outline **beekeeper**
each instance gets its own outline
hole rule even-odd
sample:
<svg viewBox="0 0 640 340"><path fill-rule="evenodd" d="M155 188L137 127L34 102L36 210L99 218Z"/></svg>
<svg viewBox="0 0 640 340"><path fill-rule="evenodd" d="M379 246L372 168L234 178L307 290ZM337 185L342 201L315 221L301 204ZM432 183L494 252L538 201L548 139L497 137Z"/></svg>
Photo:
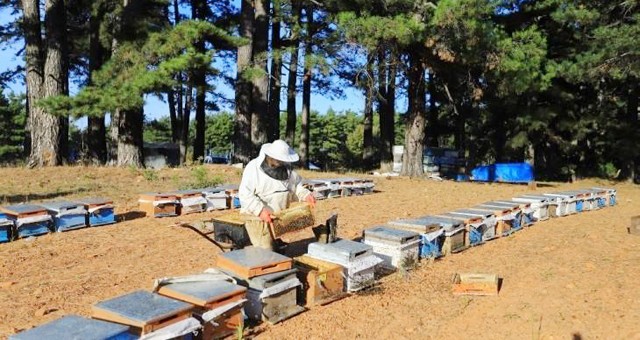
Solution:
<svg viewBox="0 0 640 340"><path fill-rule="evenodd" d="M295 199L299 201L305 201L315 208L316 201L314 195L308 190L302 186L302 178L292 169L292 164L300 160L297 154L284 140L277 140L272 143L264 144L261 148L259 156L248 163L244 170L238 193L241 206L241 211L245 216L245 226L250 239L253 245L270 250L274 250L274 240L270 231L270 226L273 222L273 213L288 208L290 203ZM278 246L283 244L279 239Z"/></svg>

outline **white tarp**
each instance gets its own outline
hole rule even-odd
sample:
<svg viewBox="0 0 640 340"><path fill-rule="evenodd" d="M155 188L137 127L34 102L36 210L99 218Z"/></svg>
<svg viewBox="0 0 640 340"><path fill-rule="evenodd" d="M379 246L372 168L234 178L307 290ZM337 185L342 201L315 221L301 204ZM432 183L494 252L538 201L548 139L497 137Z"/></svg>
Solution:
<svg viewBox="0 0 640 340"><path fill-rule="evenodd" d="M88 210L89 213L93 213L96 211L104 209L112 209L115 207L111 204L103 204L105 205L101 205L90 208Z"/></svg>
<svg viewBox="0 0 640 340"><path fill-rule="evenodd" d="M248 299L242 299L222 306L208 311L201 315L202 318L205 323L210 322L215 325L218 325L212 321L219 316L230 310L234 309L235 307L240 306L245 303Z"/></svg>
<svg viewBox="0 0 640 340"><path fill-rule="evenodd" d="M183 198L179 201L183 207L187 207L199 205L206 205L207 201L204 197L200 196L201 197L193 197Z"/></svg>
<svg viewBox="0 0 640 340"><path fill-rule="evenodd" d="M301 286L301 282L296 278L291 279L287 280L270 287L263 289L259 295L259 298L262 299L272 296L298 286Z"/></svg>
<svg viewBox="0 0 640 340"><path fill-rule="evenodd" d="M52 219L50 215L40 215L38 216L33 216L29 217L19 218L16 221L16 226L19 227L25 224L30 224L47 221L52 221Z"/></svg>
<svg viewBox="0 0 640 340"><path fill-rule="evenodd" d="M154 281L153 291L156 292L163 286L174 283L204 282L213 281L225 281L229 282L236 283L235 279L228 275L214 268L208 268L204 273L184 276L172 277L166 277L158 279Z"/></svg>

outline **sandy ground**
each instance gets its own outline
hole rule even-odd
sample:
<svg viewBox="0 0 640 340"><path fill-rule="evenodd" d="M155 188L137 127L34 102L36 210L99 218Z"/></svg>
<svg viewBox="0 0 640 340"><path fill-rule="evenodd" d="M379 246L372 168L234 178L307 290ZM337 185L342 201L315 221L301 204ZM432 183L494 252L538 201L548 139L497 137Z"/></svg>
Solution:
<svg viewBox="0 0 640 340"><path fill-rule="evenodd" d="M424 261L408 275L394 274L384 277L376 289L310 310L275 326L260 326L246 331L259 338L290 339L335 339L354 338L377 339L441 338L452 339L480 338L495 339L640 339L640 265L640 236L628 235L626 231L631 216L639 215L640 186L585 179L574 184L548 184L537 188L538 193L593 186L612 186L618 189L618 206L541 222L520 232L436 261ZM112 197L124 221L111 226L87 228L0 245L0 338L70 314L90 316L92 304L138 289L151 289L155 278L196 273L214 265L217 249L191 230L168 226L177 221L201 221L224 213L216 212L161 219L136 218L137 195L142 192L175 189L194 179L190 169L168 169L156 173L155 180L142 172L129 169L67 167L41 170L0 169L0 196L3 204L96 196ZM339 214L339 235L344 238L359 237L363 229L397 218L445 212L495 199L506 199L532 190L520 185L460 183L413 179L372 177L376 184L376 194L319 201L316 214L320 221L334 211ZM500 294L494 297L452 296L450 278L457 272L496 273L503 279ZM209 173L231 183L239 183L240 170L222 166L209 166ZM314 236L309 229L285 237L289 241L303 240ZM302 172L305 177L325 177L342 175Z"/></svg>

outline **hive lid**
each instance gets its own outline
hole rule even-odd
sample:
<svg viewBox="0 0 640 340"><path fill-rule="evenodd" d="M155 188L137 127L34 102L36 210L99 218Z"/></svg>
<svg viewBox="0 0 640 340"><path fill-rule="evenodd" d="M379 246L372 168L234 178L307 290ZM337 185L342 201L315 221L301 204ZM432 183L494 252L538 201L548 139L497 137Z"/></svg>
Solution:
<svg viewBox="0 0 640 340"><path fill-rule="evenodd" d="M74 315L69 315L32 329L24 331L9 337L9 339L18 340L31 340L54 339L101 340L115 338L124 340L136 338L131 334L127 333L129 329L128 326L100 320L90 319Z"/></svg>
<svg viewBox="0 0 640 340"><path fill-rule="evenodd" d="M40 204L42 206L48 210L57 211L65 209L74 209L79 207L83 207L85 206L81 203L77 202L65 201L55 201L51 202L44 202Z"/></svg>
<svg viewBox="0 0 640 340"><path fill-rule="evenodd" d="M98 205L109 204L113 204L113 200L100 197L91 197L87 198L82 198L77 200L77 202L88 205Z"/></svg>
<svg viewBox="0 0 640 340"><path fill-rule="evenodd" d="M383 226L379 226L371 228L364 230L364 234L365 240L370 237L385 239L400 243L405 243L415 239L419 239L419 234L415 232L408 231L395 229Z"/></svg>
<svg viewBox="0 0 640 340"><path fill-rule="evenodd" d="M109 319L112 317L126 320L131 325L140 327L155 321L169 317L193 307L190 304L160 295L140 290L131 293L97 303L93 306L94 314L100 318Z"/></svg>
<svg viewBox="0 0 640 340"><path fill-rule="evenodd" d="M429 221L431 223L436 223L446 229L455 228L462 225L463 223L462 219L457 218L453 218L449 216L433 216L430 215L426 216L418 217L418 219L423 220Z"/></svg>
<svg viewBox="0 0 640 340"><path fill-rule="evenodd" d="M251 268L266 266L274 263L278 263L286 261L292 261L289 257L258 247L248 247L221 254L219 256L242 267Z"/></svg>
<svg viewBox="0 0 640 340"><path fill-rule="evenodd" d="M490 212L488 212L470 209L461 209L450 212L450 214L457 214L473 216L487 218L488 218L495 215L494 214Z"/></svg>
<svg viewBox="0 0 640 340"><path fill-rule="evenodd" d="M28 213L41 212L46 213L46 208L42 206L38 205L28 204L17 204L19 205L14 205L2 207L2 210L10 214L24 214Z"/></svg>
<svg viewBox="0 0 640 340"><path fill-rule="evenodd" d="M214 280L210 281L188 282L180 282L168 284L163 286L159 289L159 293L191 303L195 305L204 306L209 303L231 296L244 293L246 288L230 282L222 280Z"/></svg>

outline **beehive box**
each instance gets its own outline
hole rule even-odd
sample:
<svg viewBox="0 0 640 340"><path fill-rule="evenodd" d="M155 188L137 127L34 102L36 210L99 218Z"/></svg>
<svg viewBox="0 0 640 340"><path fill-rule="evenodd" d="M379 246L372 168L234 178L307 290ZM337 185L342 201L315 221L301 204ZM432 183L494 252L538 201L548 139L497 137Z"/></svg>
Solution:
<svg viewBox="0 0 640 340"><path fill-rule="evenodd" d="M242 310L246 295L247 288L222 280L206 281L178 282L165 285L158 289L158 294L189 303L196 306L193 311L194 314L205 321L202 333L202 339L218 339L235 333L238 328L242 328L244 324L242 314Z"/></svg>
<svg viewBox="0 0 640 340"><path fill-rule="evenodd" d="M601 191L606 191L607 203L610 206L615 206L617 202L617 190L613 188L607 188L593 187L590 189Z"/></svg>
<svg viewBox="0 0 640 340"><path fill-rule="evenodd" d="M496 234L500 237L507 236L521 228L521 223L517 220L522 218L520 217L519 212L513 213L511 209L503 207L490 206L482 205L478 205L468 208L472 210L479 211L486 213L491 213L495 215L497 220L496 229Z"/></svg>
<svg viewBox="0 0 640 340"><path fill-rule="evenodd" d="M592 204L591 210L601 209L606 207L608 203L608 194L606 190L602 189L589 188L584 190L590 191L594 200Z"/></svg>
<svg viewBox="0 0 640 340"><path fill-rule="evenodd" d="M333 243L329 243L327 244L315 242L308 245L308 254L316 258L322 259L339 264L344 266L356 260L369 256L373 254L373 248L370 246L363 243L350 240L341 239Z"/></svg>
<svg viewBox="0 0 640 340"><path fill-rule="evenodd" d="M297 269L291 269L258 276L245 280L239 277L239 284L248 286L247 295L247 302L245 305L245 313L250 320L259 321L263 321L273 324L283 321L304 311L305 309L297 304L297 290L301 284L297 277Z"/></svg>
<svg viewBox="0 0 640 340"><path fill-rule="evenodd" d="M207 211L221 210L230 209L229 202L229 198L225 190L221 188L217 187L209 187L200 190L207 202Z"/></svg>
<svg viewBox="0 0 640 340"><path fill-rule="evenodd" d="M559 204L564 205L564 215L558 215L561 216L570 215L576 213L576 203L575 196L571 194L553 193L545 193L544 196L556 198Z"/></svg>
<svg viewBox="0 0 640 340"><path fill-rule="evenodd" d="M140 195L139 204L140 210L146 213L147 216L158 218L161 217L169 217L178 215L178 210L179 202L175 194L167 193L146 193Z"/></svg>
<svg viewBox="0 0 640 340"><path fill-rule="evenodd" d="M342 195L342 191L340 183L341 182L337 179L314 179L316 180L324 183L329 189L329 191L327 195L327 198L332 198L341 197Z"/></svg>
<svg viewBox="0 0 640 340"><path fill-rule="evenodd" d="M314 258L334 263L343 267L343 272L344 286L348 292L355 292L371 286L375 283L375 272L377 265L383 261L373 254L373 248L365 244L349 240L340 240L336 242L327 244L319 243L311 243L308 247L308 255Z"/></svg>
<svg viewBox="0 0 640 340"><path fill-rule="evenodd" d="M92 318L128 325L133 333L137 335L146 335L166 327L179 323L187 325L196 323L199 324L195 319L191 318L193 306L187 303L160 295L140 290L111 299L100 302L92 306Z"/></svg>
<svg viewBox="0 0 640 340"><path fill-rule="evenodd" d="M12 240L13 239L14 229L14 221L7 219L5 214L4 213L0 213L0 243L8 242Z"/></svg>
<svg viewBox="0 0 640 340"><path fill-rule="evenodd" d="M572 190L570 191L565 191L557 192L554 194L566 195L575 202L575 213L580 213L587 210L587 204L590 208L590 202L586 202L591 199L591 194L583 191L577 190Z"/></svg>
<svg viewBox="0 0 640 340"><path fill-rule="evenodd" d="M344 287L342 274L343 269L340 265L314 258L307 255L294 258L294 265L297 270L298 279L302 282L302 289L299 290L298 301L308 306L317 305L324 305L344 297Z"/></svg>
<svg viewBox="0 0 640 340"><path fill-rule="evenodd" d="M513 205L514 209L518 208L522 216L522 223L524 227L533 225L536 220L537 220L534 216L534 210L531 206L531 202L525 202L513 200L498 200L494 203L509 205Z"/></svg>
<svg viewBox="0 0 640 340"><path fill-rule="evenodd" d="M292 267L292 259L274 252L258 247L246 247L246 248L220 254L217 258L216 266L227 271L238 277L248 279L253 277L291 269Z"/></svg>
<svg viewBox="0 0 640 340"><path fill-rule="evenodd" d="M177 211L178 215L184 215L194 213L200 213L206 211L207 207L207 201L200 190L182 190L173 192L172 192L176 197L179 202Z"/></svg>
<svg viewBox="0 0 640 340"><path fill-rule="evenodd" d="M484 217L480 214L476 215L465 214L465 215L450 213L444 213L437 216L441 217L454 219L460 221L464 227L464 243L466 247L472 246L476 246L484 243L483 237L483 233L488 232L489 230L486 225L483 221Z"/></svg>
<svg viewBox="0 0 640 340"><path fill-rule="evenodd" d="M10 340L32 340L55 339L72 339L95 340L131 340L139 338L129 332L129 327L125 325L99 320L90 319L74 315L69 315L61 318L22 332L16 334L9 337Z"/></svg>
<svg viewBox="0 0 640 340"><path fill-rule="evenodd" d="M345 193L345 188L348 192L348 195L363 195L365 192L365 183L363 179L357 178L352 178L340 178L341 182L341 185L343 189L343 193Z"/></svg>
<svg viewBox="0 0 640 340"><path fill-rule="evenodd" d="M279 211L273 214L274 215L272 229L272 235L274 238L278 238L287 233L309 228L315 225L315 217L309 205L305 203L300 205Z"/></svg>
<svg viewBox="0 0 640 340"><path fill-rule="evenodd" d="M382 265L387 268L392 269L411 269L416 266L419 258L420 239L420 235L414 232L394 229L382 226L365 229L363 233L365 244L372 246L374 254L383 260Z"/></svg>
<svg viewBox="0 0 640 340"><path fill-rule="evenodd" d="M531 216L533 217L533 221L543 221L549 219L549 208L548 204L549 200L547 197L542 196L532 197L520 196L512 198L513 201L518 202L529 203L531 211L532 211Z"/></svg>
<svg viewBox="0 0 640 340"><path fill-rule="evenodd" d="M443 231L440 252L442 256L444 256L463 251L468 247L467 242L468 237L463 219L455 218L448 216L436 216L438 215L428 216L424 216L417 218L422 220L426 219L432 223L438 223L441 227Z"/></svg>
<svg viewBox="0 0 640 340"><path fill-rule="evenodd" d="M251 245L250 239L245 227L245 218L241 215L239 211L236 210L224 215L212 218L212 222L214 231L214 238L216 241L234 244L236 248L240 249L245 247Z"/></svg>
<svg viewBox="0 0 640 340"><path fill-rule="evenodd" d="M444 240L444 231L441 227L432 232L420 234L420 244L419 255L421 259L430 258L437 258L442 256L442 251Z"/></svg>
<svg viewBox="0 0 640 340"><path fill-rule="evenodd" d="M49 215L44 207L36 205L20 204L0 208L0 210L5 214L7 219L13 221L15 226L15 233L14 238L22 238L41 235L49 233L52 229L53 222L51 216Z"/></svg>
<svg viewBox="0 0 640 340"><path fill-rule="evenodd" d="M112 200L96 197L89 198L84 198L77 201L80 203L82 203L87 211L87 225L92 226L100 226L105 225L112 224L116 222L115 218L113 201Z"/></svg>
<svg viewBox="0 0 640 340"><path fill-rule="evenodd" d="M316 200L323 200L328 198L330 191L329 185L328 187L325 182L320 181L316 180L303 180L303 186L312 192Z"/></svg>
<svg viewBox="0 0 640 340"><path fill-rule="evenodd" d="M227 206L232 209L236 209L241 207L241 206L238 194L239 192L239 185L235 184L227 184L217 187L221 189L223 189L227 196Z"/></svg>
<svg viewBox="0 0 640 340"><path fill-rule="evenodd" d="M482 296L497 295L499 287L499 279L497 275L493 274L463 274L455 274L453 280L453 291L454 295L477 295Z"/></svg>
<svg viewBox="0 0 640 340"><path fill-rule="evenodd" d="M363 179L364 194L369 194L374 192L375 184L373 180L371 179Z"/></svg>
<svg viewBox="0 0 640 340"><path fill-rule="evenodd" d="M548 212L549 217L552 218L559 217L567 215L567 203L563 198L555 196L549 196L542 194L526 194L519 196L525 198L543 198L547 200Z"/></svg>
<svg viewBox="0 0 640 340"><path fill-rule="evenodd" d="M422 217L416 218L401 219L393 220L386 223L393 228L416 232L419 234L428 233L432 232L442 227L441 220L439 220L430 216L426 216Z"/></svg>
<svg viewBox="0 0 640 340"><path fill-rule="evenodd" d="M515 202L510 202L506 203L498 201L490 201L477 205L480 207L486 207L498 211L509 212L513 218L511 221L511 230L515 231L519 230L526 226L525 219L523 212L519 203ZM496 214L497 218L499 216Z"/></svg>
<svg viewBox="0 0 640 340"><path fill-rule="evenodd" d="M78 202L60 201L55 201L53 202L47 202L40 204L45 208L52 217L53 220L54 230L60 232L87 227L86 219L87 212L83 204Z"/></svg>
<svg viewBox="0 0 640 340"><path fill-rule="evenodd" d="M467 209L458 209L447 214L457 216L468 218L480 218L480 221L468 221L467 228L469 243L471 245L479 244L497 238L496 230L497 220L493 213Z"/></svg>

